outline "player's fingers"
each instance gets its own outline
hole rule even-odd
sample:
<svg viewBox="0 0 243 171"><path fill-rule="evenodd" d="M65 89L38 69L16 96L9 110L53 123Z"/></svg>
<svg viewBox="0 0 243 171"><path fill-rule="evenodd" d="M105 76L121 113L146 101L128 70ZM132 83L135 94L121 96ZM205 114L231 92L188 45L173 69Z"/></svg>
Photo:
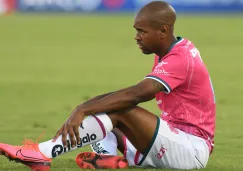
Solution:
<svg viewBox="0 0 243 171"><path fill-rule="evenodd" d="M64 125L57 131L57 132L53 139L52 138L52 142L55 142L60 135L61 135L63 131Z"/></svg>
<svg viewBox="0 0 243 171"><path fill-rule="evenodd" d="M79 131L79 127L75 127L74 129L74 133L77 141L77 144L80 144L80 138Z"/></svg>
<svg viewBox="0 0 243 171"><path fill-rule="evenodd" d="M75 135L73 129L73 127L70 127L68 132L69 134L70 139L72 148L74 148L76 145Z"/></svg>
<svg viewBox="0 0 243 171"><path fill-rule="evenodd" d="M68 128L66 127L64 127L62 134L62 142L64 147L67 148L67 138Z"/></svg>

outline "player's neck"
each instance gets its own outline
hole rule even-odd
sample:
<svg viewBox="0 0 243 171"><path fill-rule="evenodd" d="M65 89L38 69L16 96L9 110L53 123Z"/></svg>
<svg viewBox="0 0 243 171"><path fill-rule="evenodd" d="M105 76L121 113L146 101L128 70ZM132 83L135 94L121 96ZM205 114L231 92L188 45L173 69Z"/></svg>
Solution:
<svg viewBox="0 0 243 171"><path fill-rule="evenodd" d="M157 55L162 59L165 55L169 53L170 50L173 45L177 40L177 38L173 35L165 41L163 42L165 42L162 47L164 48L161 48L161 50Z"/></svg>

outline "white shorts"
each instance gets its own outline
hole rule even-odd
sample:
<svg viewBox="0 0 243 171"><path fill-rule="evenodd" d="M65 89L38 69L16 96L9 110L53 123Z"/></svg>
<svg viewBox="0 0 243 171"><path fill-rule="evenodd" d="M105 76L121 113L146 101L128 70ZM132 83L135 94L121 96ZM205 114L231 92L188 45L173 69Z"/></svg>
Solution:
<svg viewBox="0 0 243 171"><path fill-rule="evenodd" d="M209 150L208 146L205 141L205 140L199 137L188 134L180 130L174 128L170 128L166 121L162 120L163 119L158 118L156 130L151 143L145 151L144 155L140 154L130 142L127 138L124 138L125 148L124 155L128 160L130 166L135 166L160 168L181 169L197 169L204 168L208 162L209 154Z"/></svg>

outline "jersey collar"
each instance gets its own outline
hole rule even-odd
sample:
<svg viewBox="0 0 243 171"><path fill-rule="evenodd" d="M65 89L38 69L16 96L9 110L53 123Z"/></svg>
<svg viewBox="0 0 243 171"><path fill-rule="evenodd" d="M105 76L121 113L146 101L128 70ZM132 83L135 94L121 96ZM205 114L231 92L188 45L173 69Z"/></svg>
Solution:
<svg viewBox="0 0 243 171"><path fill-rule="evenodd" d="M175 38L177 38L177 41L172 44L168 51L168 54L172 49L172 48L183 40L183 38L179 36Z"/></svg>
<svg viewBox="0 0 243 171"><path fill-rule="evenodd" d="M179 36L175 38L177 38L177 41L173 43L170 47L168 51L168 54L172 49L173 47L183 41L183 38ZM161 56L158 60L158 62L161 62L162 58Z"/></svg>

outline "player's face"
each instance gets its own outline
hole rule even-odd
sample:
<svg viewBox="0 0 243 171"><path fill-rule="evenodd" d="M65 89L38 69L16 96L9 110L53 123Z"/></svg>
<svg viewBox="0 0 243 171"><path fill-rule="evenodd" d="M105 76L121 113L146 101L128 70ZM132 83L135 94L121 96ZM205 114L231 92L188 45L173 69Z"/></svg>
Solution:
<svg viewBox="0 0 243 171"><path fill-rule="evenodd" d="M160 41L157 30L156 31L153 27L152 29L151 22L150 24L148 20L139 16L138 15L135 19L134 24L134 28L135 28L137 32L136 33L135 40L136 40L139 47L145 55L146 54L150 54L155 53L157 48L159 47Z"/></svg>

